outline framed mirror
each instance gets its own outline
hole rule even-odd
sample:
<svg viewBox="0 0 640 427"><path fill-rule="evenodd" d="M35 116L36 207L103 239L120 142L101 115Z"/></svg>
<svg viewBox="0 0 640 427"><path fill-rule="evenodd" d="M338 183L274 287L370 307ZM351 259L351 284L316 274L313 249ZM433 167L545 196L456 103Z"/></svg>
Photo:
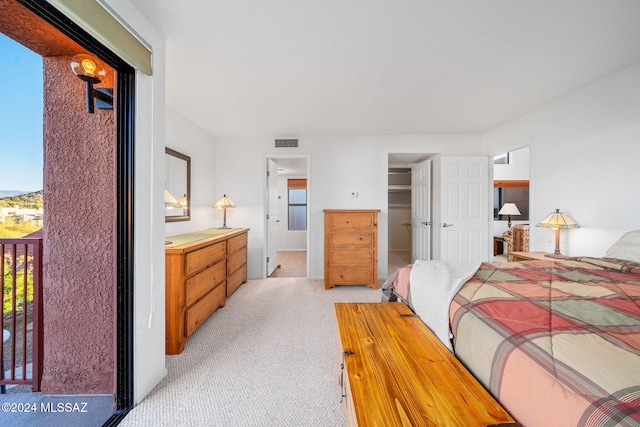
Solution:
<svg viewBox="0 0 640 427"><path fill-rule="evenodd" d="M169 148L165 148L165 185L164 189L165 207L165 222L186 221L190 220L190 157Z"/></svg>

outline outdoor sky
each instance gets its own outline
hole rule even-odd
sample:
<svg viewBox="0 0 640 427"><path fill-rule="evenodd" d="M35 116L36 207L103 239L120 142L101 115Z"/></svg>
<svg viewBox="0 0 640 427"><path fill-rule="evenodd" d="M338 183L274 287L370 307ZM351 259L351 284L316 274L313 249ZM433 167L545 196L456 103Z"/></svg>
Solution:
<svg viewBox="0 0 640 427"><path fill-rule="evenodd" d="M43 83L42 58L33 52L0 33L0 190L21 190L25 192L40 191L43 187Z"/></svg>

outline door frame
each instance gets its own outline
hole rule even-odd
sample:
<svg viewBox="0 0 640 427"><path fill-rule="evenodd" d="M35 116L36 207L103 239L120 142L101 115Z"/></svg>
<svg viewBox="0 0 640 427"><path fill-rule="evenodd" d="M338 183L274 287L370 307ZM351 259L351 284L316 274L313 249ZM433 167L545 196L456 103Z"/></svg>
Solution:
<svg viewBox="0 0 640 427"><path fill-rule="evenodd" d="M266 160L271 159L277 162L278 159L293 159L298 158L306 160L307 197L307 220L306 253L306 277L309 278L310 260L310 231L312 226L311 221L311 170L311 158L310 154L304 153L266 153L263 165L264 171L263 175L264 203L263 207L264 233L264 242L262 258L261 277L266 279L267 263L266 259L268 255L268 238L269 230L267 217L268 211L269 200L268 196L267 179L268 162Z"/></svg>
<svg viewBox="0 0 640 427"><path fill-rule="evenodd" d="M134 401L133 343L134 333L134 143L135 117L135 69L49 3L36 0L16 0L21 4L59 30L65 35L97 56L117 72L116 123L116 223L117 227L116 247L116 342L115 409L112 415L102 426L116 426L133 407Z"/></svg>

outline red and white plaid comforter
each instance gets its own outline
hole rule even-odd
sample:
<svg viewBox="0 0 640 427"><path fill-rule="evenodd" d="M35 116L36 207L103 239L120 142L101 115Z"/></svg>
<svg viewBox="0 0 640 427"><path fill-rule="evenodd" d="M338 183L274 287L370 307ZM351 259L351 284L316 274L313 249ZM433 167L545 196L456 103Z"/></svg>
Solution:
<svg viewBox="0 0 640 427"><path fill-rule="evenodd" d="M565 260L531 261L508 263L483 263L475 275L460 290L450 305L450 318L456 355L522 425L527 427L610 426L640 426L640 264L613 259L573 258Z"/></svg>

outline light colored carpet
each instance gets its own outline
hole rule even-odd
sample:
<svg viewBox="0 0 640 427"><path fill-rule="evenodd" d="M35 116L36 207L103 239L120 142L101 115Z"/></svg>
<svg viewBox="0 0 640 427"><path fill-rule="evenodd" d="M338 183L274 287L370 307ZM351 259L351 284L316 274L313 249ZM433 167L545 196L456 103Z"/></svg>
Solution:
<svg viewBox="0 0 640 427"><path fill-rule="evenodd" d="M278 251L277 255L279 268L276 268L270 277L272 278L277 277L307 277L307 251Z"/></svg>
<svg viewBox="0 0 640 427"><path fill-rule="evenodd" d="M389 250L388 255L388 275L390 275L398 268L411 263L411 250Z"/></svg>
<svg viewBox="0 0 640 427"><path fill-rule="evenodd" d="M168 377L142 402L131 411L120 426L292 426L337 427L345 424L339 384L340 360L337 348L337 335L333 302L365 302L380 301L381 291L362 286L343 286L324 291L323 281L300 278L271 278L244 283L230 298L224 308L217 310L189 340L183 354L167 357Z"/></svg>

